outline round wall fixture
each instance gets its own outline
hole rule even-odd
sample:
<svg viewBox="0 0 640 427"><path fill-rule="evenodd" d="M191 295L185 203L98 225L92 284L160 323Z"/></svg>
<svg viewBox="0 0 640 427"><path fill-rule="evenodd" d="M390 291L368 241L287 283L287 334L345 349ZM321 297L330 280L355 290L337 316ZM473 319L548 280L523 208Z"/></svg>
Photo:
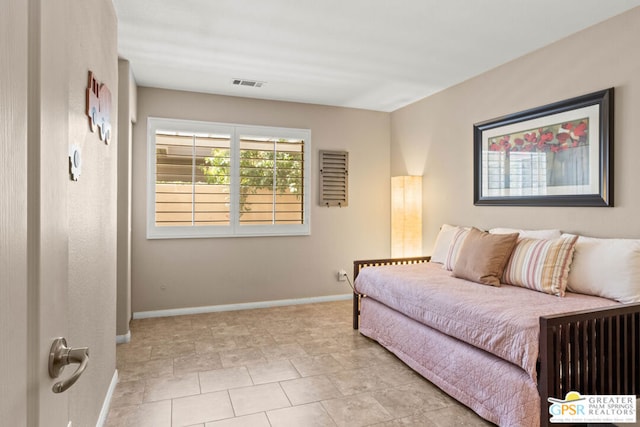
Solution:
<svg viewBox="0 0 640 427"><path fill-rule="evenodd" d="M77 181L81 173L81 155L80 148L75 144L70 147L69 154L69 163L71 178L72 180Z"/></svg>

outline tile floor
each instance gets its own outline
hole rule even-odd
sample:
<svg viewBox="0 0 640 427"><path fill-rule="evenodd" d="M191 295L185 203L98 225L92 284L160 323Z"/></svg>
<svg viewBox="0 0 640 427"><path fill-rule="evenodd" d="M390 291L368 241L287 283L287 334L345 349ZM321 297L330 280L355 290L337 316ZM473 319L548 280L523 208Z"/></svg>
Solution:
<svg viewBox="0 0 640 427"><path fill-rule="evenodd" d="M192 426L205 427L356 426L492 426L464 406L459 404L407 367L392 354L351 328L351 302L341 301L327 303L161 318L134 320L131 324L132 342L117 346L117 366L120 381L115 390L106 427L163 427Z"/></svg>

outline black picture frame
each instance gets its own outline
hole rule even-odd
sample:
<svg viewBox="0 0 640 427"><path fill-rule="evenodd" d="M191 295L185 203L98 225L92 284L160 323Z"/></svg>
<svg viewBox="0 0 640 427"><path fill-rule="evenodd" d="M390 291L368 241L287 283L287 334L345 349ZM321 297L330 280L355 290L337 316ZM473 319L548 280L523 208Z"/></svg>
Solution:
<svg viewBox="0 0 640 427"><path fill-rule="evenodd" d="M613 159L614 87L604 90L474 124L474 206L578 206L613 207Z"/></svg>

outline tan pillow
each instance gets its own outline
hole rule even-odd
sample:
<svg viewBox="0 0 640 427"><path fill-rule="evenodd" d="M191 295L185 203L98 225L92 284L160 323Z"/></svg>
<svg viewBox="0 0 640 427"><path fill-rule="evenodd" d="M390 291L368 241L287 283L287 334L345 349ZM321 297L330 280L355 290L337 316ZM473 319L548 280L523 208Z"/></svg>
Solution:
<svg viewBox="0 0 640 427"><path fill-rule="evenodd" d="M453 270L453 276L465 279L479 283L495 286L500 286L500 281L507 262L515 246L519 235L518 233L506 234L492 234L472 228L469 232L463 244Z"/></svg>

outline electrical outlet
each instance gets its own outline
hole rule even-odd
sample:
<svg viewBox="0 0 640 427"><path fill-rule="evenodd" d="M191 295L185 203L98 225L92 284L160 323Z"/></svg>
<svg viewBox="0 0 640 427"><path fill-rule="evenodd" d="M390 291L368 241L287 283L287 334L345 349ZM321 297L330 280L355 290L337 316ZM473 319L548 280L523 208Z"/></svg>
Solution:
<svg viewBox="0 0 640 427"><path fill-rule="evenodd" d="M347 279L347 274L345 270L344 269L340 269L337 274L337 280L340 281L346 281Z"/></svg>

